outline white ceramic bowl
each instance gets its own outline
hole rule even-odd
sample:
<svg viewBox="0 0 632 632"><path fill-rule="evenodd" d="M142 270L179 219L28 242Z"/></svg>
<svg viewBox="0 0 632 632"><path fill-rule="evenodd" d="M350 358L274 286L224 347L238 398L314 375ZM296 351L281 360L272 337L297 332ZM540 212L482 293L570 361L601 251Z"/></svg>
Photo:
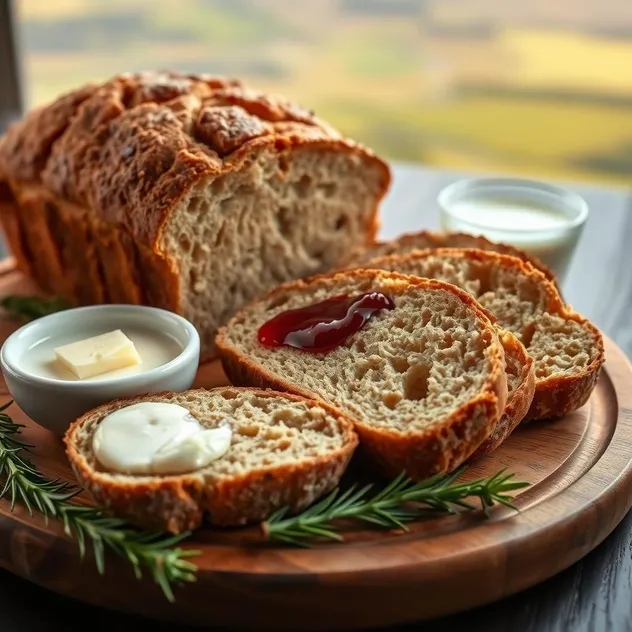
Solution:
<svg viewBox="0 0 632 632"><path fill-rule="evenodd" d="M161 391L183 391L191 387L198 368L200 349L199 333L191 323L177 314L161 309L144 306L115 304L85 307L66 310L37 319L23 326L8 337L0 351L0 364L10 394L21 409L35 422L61 437L71 422L89 410L114 399ZM118 377L86 381L72 381L39 376L28 372L20 361L21 356L42 339L60 332L72 330L78 340L111 330L129 327L167 334L179 342L182 350L174 359L163 365L145 372Z"/></svg>

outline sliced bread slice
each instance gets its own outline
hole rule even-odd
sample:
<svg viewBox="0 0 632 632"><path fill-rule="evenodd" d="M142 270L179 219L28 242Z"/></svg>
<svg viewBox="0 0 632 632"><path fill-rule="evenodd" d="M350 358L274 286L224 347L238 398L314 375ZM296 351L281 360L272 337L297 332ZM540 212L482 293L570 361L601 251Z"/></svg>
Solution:
<svg viewBox="0 0 632 632"><path fill-rule="evenodd" d="M529 356L523 344L512 333L499 328L499 337L505 353L508 394L507 402L502 417L490 435L476 451L472 456L471 460L479 458L495 450L507 438L526 416L532 402L535 391L535 368L533 359Z"/></svg>
<svg viewBox="0 0 632 632"><path fill-rule="evenodd" d="M301 510L338 484L358 442L352 423L327 404L292 395L254 389L222 387L206 391L202 389L184 392L154 394L114 401L88 412L72 424L65 435L66 451L75 474L90 496L105 508L139 526L178 533L198 527L206 514L211 524L222 526L240 525L265 519L274 511L287 506L293 512ZM131 404L148 401L175 403L189 410L205 429L217 427L227 417L233 430L231 446L226 454L203 469L186 474L166 476L131 475L108 472L99 464L92 448L92 440L99 423L110 413Z"/></svg>
<svg viewBox="0 0 632 632"><path fill-rule="evenodd" d="M552 283L539 270L517 258L488 251L457 249L439 249L413 252L405 255L395 255L371 260L364 265L371 268L383 269L446 281L466 290L486 309L496 317L498 325L515 334L523 344L534 361L536 382L535 395L525 419L556 418L575 410L586 403L596 383L604 358L603 337L594 325L565 305Z"/></svg>
<svg viewBox="0 0 632 632"><path fill-rule="evenodd" d="M417 250L444 248L455 248L476 249L495 252L517 257L526 262L530 263L550 280L555 283L555 276L551 270L537 258L517 248L507 244L491 241L482 236L476 236L464 233L444 233L424 230L416 233L406 233L393 240L380 242L367 246L359 247L341 262L341 267L357 268L372 259L393 254L402 255Z"/></svg>
<svg viewBox="0 0 632 632"><path fill-rule="evenodd" d="M216 342L225 371L233 383L271 386L328 402L353 419L362 446L374 463L391 477L404 471L415 480L454 469L469 457L493 431L503 412L507 398L504 352L495 328L487 315L468 294L446 283L378 271L356 270L332 275L322 275L280 286L243 309L221 329ZM340 346L326 353L316 354L288 347L270 348L258 343L258 330L265 322L284 311L306 306L340 295L358 295L367 292L382 292L394 301L394 309L379 311Z"/></svg>

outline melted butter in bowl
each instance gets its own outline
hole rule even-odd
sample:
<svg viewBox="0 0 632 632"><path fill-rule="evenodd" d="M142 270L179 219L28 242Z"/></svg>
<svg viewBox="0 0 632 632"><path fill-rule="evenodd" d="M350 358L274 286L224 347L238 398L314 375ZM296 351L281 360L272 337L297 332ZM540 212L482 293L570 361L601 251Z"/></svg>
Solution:
<svg viewBox="0 0 632 632"><path fill-rule="evenodd" d="M200 339L195 327L187 320L175 313L152 307L133 305L101 305L66 310L37 319L23 326L7 338L0 352L0 363L7 386L14 400L33 421L61 436L71 422L89 410L112 400L165 391L184 391L192 386L198 368L200 348ZM90 376L81 378L56 359L55 349L119 330L131 340L138 356L133 362L121 363L118 368L93 374L94 367L84 367L77 373ZM66 351L67 357L80 363L87 358L90 364L92 354L99 360L109 352L93 345L89 350L77 354Z"/></svg>

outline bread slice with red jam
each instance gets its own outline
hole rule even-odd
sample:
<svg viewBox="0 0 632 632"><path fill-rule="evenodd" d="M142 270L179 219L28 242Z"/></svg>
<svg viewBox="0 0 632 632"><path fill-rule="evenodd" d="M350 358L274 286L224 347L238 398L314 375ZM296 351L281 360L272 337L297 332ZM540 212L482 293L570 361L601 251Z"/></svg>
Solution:
<svg viewBox="0 0 632 632"><path fill-rule="evenodd" d="M328 402L353 420L364 452L390 477L403 471L414 480L455 469L473 454L494 431L504 411L508 393L504 350L491 316L467 293L447 283L376 270L356 270L328 275L322 275L282 285L242 309L219 332L216 343L225 371L233 383L272 387Z"/></svg>

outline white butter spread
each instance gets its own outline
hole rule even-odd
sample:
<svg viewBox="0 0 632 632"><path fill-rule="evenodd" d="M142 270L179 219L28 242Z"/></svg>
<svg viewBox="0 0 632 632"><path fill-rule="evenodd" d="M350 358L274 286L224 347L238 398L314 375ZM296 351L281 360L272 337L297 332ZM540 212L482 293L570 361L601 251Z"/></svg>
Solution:
<svg viewBox="0 0 632 632"><path fill-rule="evenodd" d="M103 418L94 434L93 449L97 459L107 469L118 473L137 474L179 474L199 469L222 457L230 448L232 432L229 422L225 420L217 428L205 429L187 409L176 404L156 402L142 402L119 409Z"/></svg>
<svg viewBox="0 0 632 632"><path fill-rule="evenodd" d="M140 363L141 359L132 341L120 330L116 330L55 348L54 351L57 361L81 379L98 375Z"/></svg>

